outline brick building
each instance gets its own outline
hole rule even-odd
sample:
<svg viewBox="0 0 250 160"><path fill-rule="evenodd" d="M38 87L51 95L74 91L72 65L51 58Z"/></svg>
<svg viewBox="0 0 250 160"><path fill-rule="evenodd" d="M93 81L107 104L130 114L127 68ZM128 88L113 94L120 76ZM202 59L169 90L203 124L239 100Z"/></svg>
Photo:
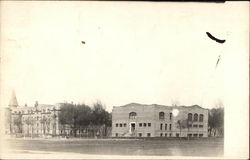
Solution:
<svg viewBox="0 0 250 160"><path fill-rule="evenodd" d="M172 107L161 105L154 104L150 105L146 105L133 103L122 106L113 107L112 114L112 137L188 137L208 137L208 109L204 109L197 105L189 106L176 106Z"/></svg>

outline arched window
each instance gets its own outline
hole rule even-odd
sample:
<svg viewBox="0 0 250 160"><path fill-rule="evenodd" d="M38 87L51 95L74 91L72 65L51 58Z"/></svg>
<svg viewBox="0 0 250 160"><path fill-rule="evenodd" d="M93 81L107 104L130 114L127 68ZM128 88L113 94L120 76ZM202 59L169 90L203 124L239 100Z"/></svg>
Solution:
<svg viewBox="0 0 250 160"><path fill-rule="evenodd" d="M165 113L163 112L159 112L159 119L165 119Z"/></svg>
<svg viewBox="0 0 250 160"><path fill-rule="evenodd" d="M200 114L199 117L199 122L203 122L203 116L204 118L203 114Z"/></svg>
<svg viewBox="0 0 250 160"><path fill-rule="evenodd" d="M192 121L192 113L188 113L188 121Z"/></svg>
<svg viewBox="0 0 250 160"><path fill-rule="evenodd" d="M136 117L136 113L134 112L130 112L129 115L129 119L135 119Z"/></svg>
<svg viewBox="0 0 250 160"><path fill-rule="evenodd" d="M194 115L194 120L195 122L198 121L198 114L196 112Z"/></svg>

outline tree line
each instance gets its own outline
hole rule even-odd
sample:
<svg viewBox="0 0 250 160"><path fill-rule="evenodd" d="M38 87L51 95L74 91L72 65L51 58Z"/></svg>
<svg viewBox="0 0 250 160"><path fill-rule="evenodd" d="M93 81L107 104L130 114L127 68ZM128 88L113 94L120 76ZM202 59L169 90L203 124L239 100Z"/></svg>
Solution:
<svg viewBox="0 0 250 160"><path fill-rule="evenodd" d="M213 108L209 110L208 123L209 128L208 131L210 136L222 136L223 138L224 134L224 107L219 107L217 108Z"/></svg>
<svg viewBox="0 0 250 160"><path fill-rule="evenodd" d="M105 108L105 105L103 104L99 101L98 101L93 104L93 106L89 106L85 104L81 104L65 103L61 105L60 111L58 116L60 125L61 125L63 130L65 130L67 126L68 127L73 131L73 135L76 136L78 131L82 132L81 131L83 130L92 128L93 131L95 127L99 128L104 127L104 131L107 127L111 127L112 123L111 117L111 113L107 112ZM100 130L96 132L101 132Z"/></svg>

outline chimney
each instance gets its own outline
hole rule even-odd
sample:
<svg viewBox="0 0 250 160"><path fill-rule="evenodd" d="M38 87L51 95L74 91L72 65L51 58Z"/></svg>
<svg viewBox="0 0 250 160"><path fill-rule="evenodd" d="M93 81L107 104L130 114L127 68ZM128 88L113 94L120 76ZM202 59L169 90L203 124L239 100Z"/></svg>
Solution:
<svg viewBox="0 0 250 160"><path fill-rule="evenodd" d="M37 107L38 105L38 101L36 101L34 107L38 108Z"/></svg>

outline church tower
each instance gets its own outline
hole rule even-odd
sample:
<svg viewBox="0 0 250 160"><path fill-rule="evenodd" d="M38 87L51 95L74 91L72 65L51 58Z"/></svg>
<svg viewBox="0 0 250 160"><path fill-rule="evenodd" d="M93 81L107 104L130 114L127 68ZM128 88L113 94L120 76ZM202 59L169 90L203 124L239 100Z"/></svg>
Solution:
<svg viewBox="0 0 250 160"><path fill-rule="evenodd" d="M11 98L9 102L9 105L7 106L12 107L17 107L18 105L17 99L16 96L14 89L12 92Z"/></svg>

